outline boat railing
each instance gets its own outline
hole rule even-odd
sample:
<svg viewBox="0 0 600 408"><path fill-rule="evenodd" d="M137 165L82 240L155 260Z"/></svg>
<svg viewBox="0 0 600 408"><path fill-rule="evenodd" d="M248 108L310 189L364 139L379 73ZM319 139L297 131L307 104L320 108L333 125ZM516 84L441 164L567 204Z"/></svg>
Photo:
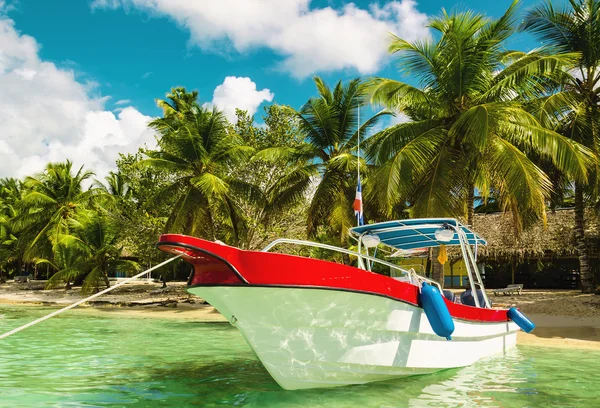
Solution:
<svg viewBox="0 0 600 408"><path fill-rule="evenodd" d="M420 276L424 276L425 272L423 265L418 263L414 263L416 264L403 264L400 266L408 270L415 270L415 273L419 274ZM391 275L391 277L396 277L393 275Z"/></svg>
<svg viewBox="0 0 600 408"><path fill-rule="evenodd" d="M441 285L437 282L420 275L416 273L414 269L407 270L389 262L369 255L362 254L358 252L326 244L309 241L298 240L285 238L280 238L269 243L266 247L262 249L262 252L268 252L277 245L282 244L291 244L325 249L354 256L358 258L358 265L360 269L368 270L364 265L364 260L366 260L387 266L393 271L398 271L405 275L406 275L418 282L425 282L437 286L441 292Z"/></svg>

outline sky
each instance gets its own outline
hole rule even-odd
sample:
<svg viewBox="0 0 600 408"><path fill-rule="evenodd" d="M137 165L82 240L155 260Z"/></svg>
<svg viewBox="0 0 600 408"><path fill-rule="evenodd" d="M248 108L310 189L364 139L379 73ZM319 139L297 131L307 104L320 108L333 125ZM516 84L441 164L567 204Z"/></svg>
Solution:
<svg viewBox="0 0 600 408"><path fill-rule="evenodd" d="M145 126L149 120L162 114L154 102L176 85L199 90L201 103L215 104L233 119L236 108L247 110L259 120L265 104L278 103L298 108L316 93L312 77L318 74L330 85L359 76L380 76L399 79L394 60L386 51L390 32L408 40L431 37L427 24L429 18L440 13L441 9L468 8L493 17L501 16L511 2L507 0L488 2L465 0L460 2L403 0L397 1L360 0L352 3L332 0L0 0L0 177L22 177L41 171L48 162L68 159L93 171L100 180L114 169L118 153L135 153L141 146L155 147L155 134ZM511 40L510 47L527 51L539 45L528 35L518 35ZM522 0L522 12L535 4L535 0Z"/></svg>

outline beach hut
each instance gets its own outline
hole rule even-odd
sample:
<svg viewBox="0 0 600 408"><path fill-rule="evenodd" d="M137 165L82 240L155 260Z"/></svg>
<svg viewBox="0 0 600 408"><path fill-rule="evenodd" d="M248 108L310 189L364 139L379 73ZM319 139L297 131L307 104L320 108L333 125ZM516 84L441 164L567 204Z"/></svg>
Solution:
<svg viewBox="0 0 600 408"><path fill-rule="evenodd" d="M479 249L479 259L487 265L486 282L487 287L502 287L512 283L524 283L525 287L556 288L579 288L579 264L575 243L574 212L572 208L547 211L545 224L541 220L520 234L516 234L511 213L475 214L474 230L483 235L489 244ZM600 228L597 215L592 209L587 209L585 215L587 245L589 249L591 266L598 273L600 249Z"/></svg>
<svg viewBox="0 0 600 408"><path fill-rule="evenodd" d="M541 221L517 235L510 212L503 213L475 214L473 229L487 240L488 245L477 248L479 264L486 286L490 288L505 287L509 284L522 283L527 288L579 288L579 264L575 243L574 220L574 209L566 208L547 212L546 225ZM465 287L467 282L466 271L459 252L449 249L448 259L443 266L444 286L451 288ZM586 213L586 234L592 268L598 273L600 253L600 227L597 216L591 208ZM432 253L419 256L408 256L398 262L403 265L412 267L416 270L430 275Z"/></svg>

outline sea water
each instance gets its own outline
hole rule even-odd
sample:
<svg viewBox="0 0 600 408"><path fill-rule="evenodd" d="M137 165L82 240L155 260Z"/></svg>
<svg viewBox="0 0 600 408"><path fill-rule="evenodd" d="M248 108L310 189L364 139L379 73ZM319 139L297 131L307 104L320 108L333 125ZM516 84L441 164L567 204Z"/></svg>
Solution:
<svg viewBox="0 0 600 408"><path fill-rule="evenodd" d="M94 314L73 310L0 341L0 407L162 407L219 407L228 406L251 407L594 407L600 406L600 352L574 349L559 349L520 346L503 357L485 359L469 367L377 383L328 389L285 391L275 383L247 345L237 330L226 323L204 323L187 320L129 317L107 311ZM48 313L50 309L14 307L0 307L0 334Z"/></svg>

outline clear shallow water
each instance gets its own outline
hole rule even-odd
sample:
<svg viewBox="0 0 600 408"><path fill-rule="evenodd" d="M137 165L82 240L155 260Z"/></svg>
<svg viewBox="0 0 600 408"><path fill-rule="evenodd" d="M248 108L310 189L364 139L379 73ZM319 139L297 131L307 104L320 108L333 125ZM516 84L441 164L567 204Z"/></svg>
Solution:
<svg viewBox="0 0 600 408"><path fill-rule="evenodd" d="M539 407L600 407L600 351L520 347L503 358L487 359L467 368L448 370L434 374L371 384L319 390L283 391L270 377L236 330L227 324L159 319L124 318L109 314L93 315L71 311L0 341L0 407L120 406L125 407L195 406L210 407L234 406L249 407ZM50 309L19 307L0 307L0 334L47 313Z"/></svg>

